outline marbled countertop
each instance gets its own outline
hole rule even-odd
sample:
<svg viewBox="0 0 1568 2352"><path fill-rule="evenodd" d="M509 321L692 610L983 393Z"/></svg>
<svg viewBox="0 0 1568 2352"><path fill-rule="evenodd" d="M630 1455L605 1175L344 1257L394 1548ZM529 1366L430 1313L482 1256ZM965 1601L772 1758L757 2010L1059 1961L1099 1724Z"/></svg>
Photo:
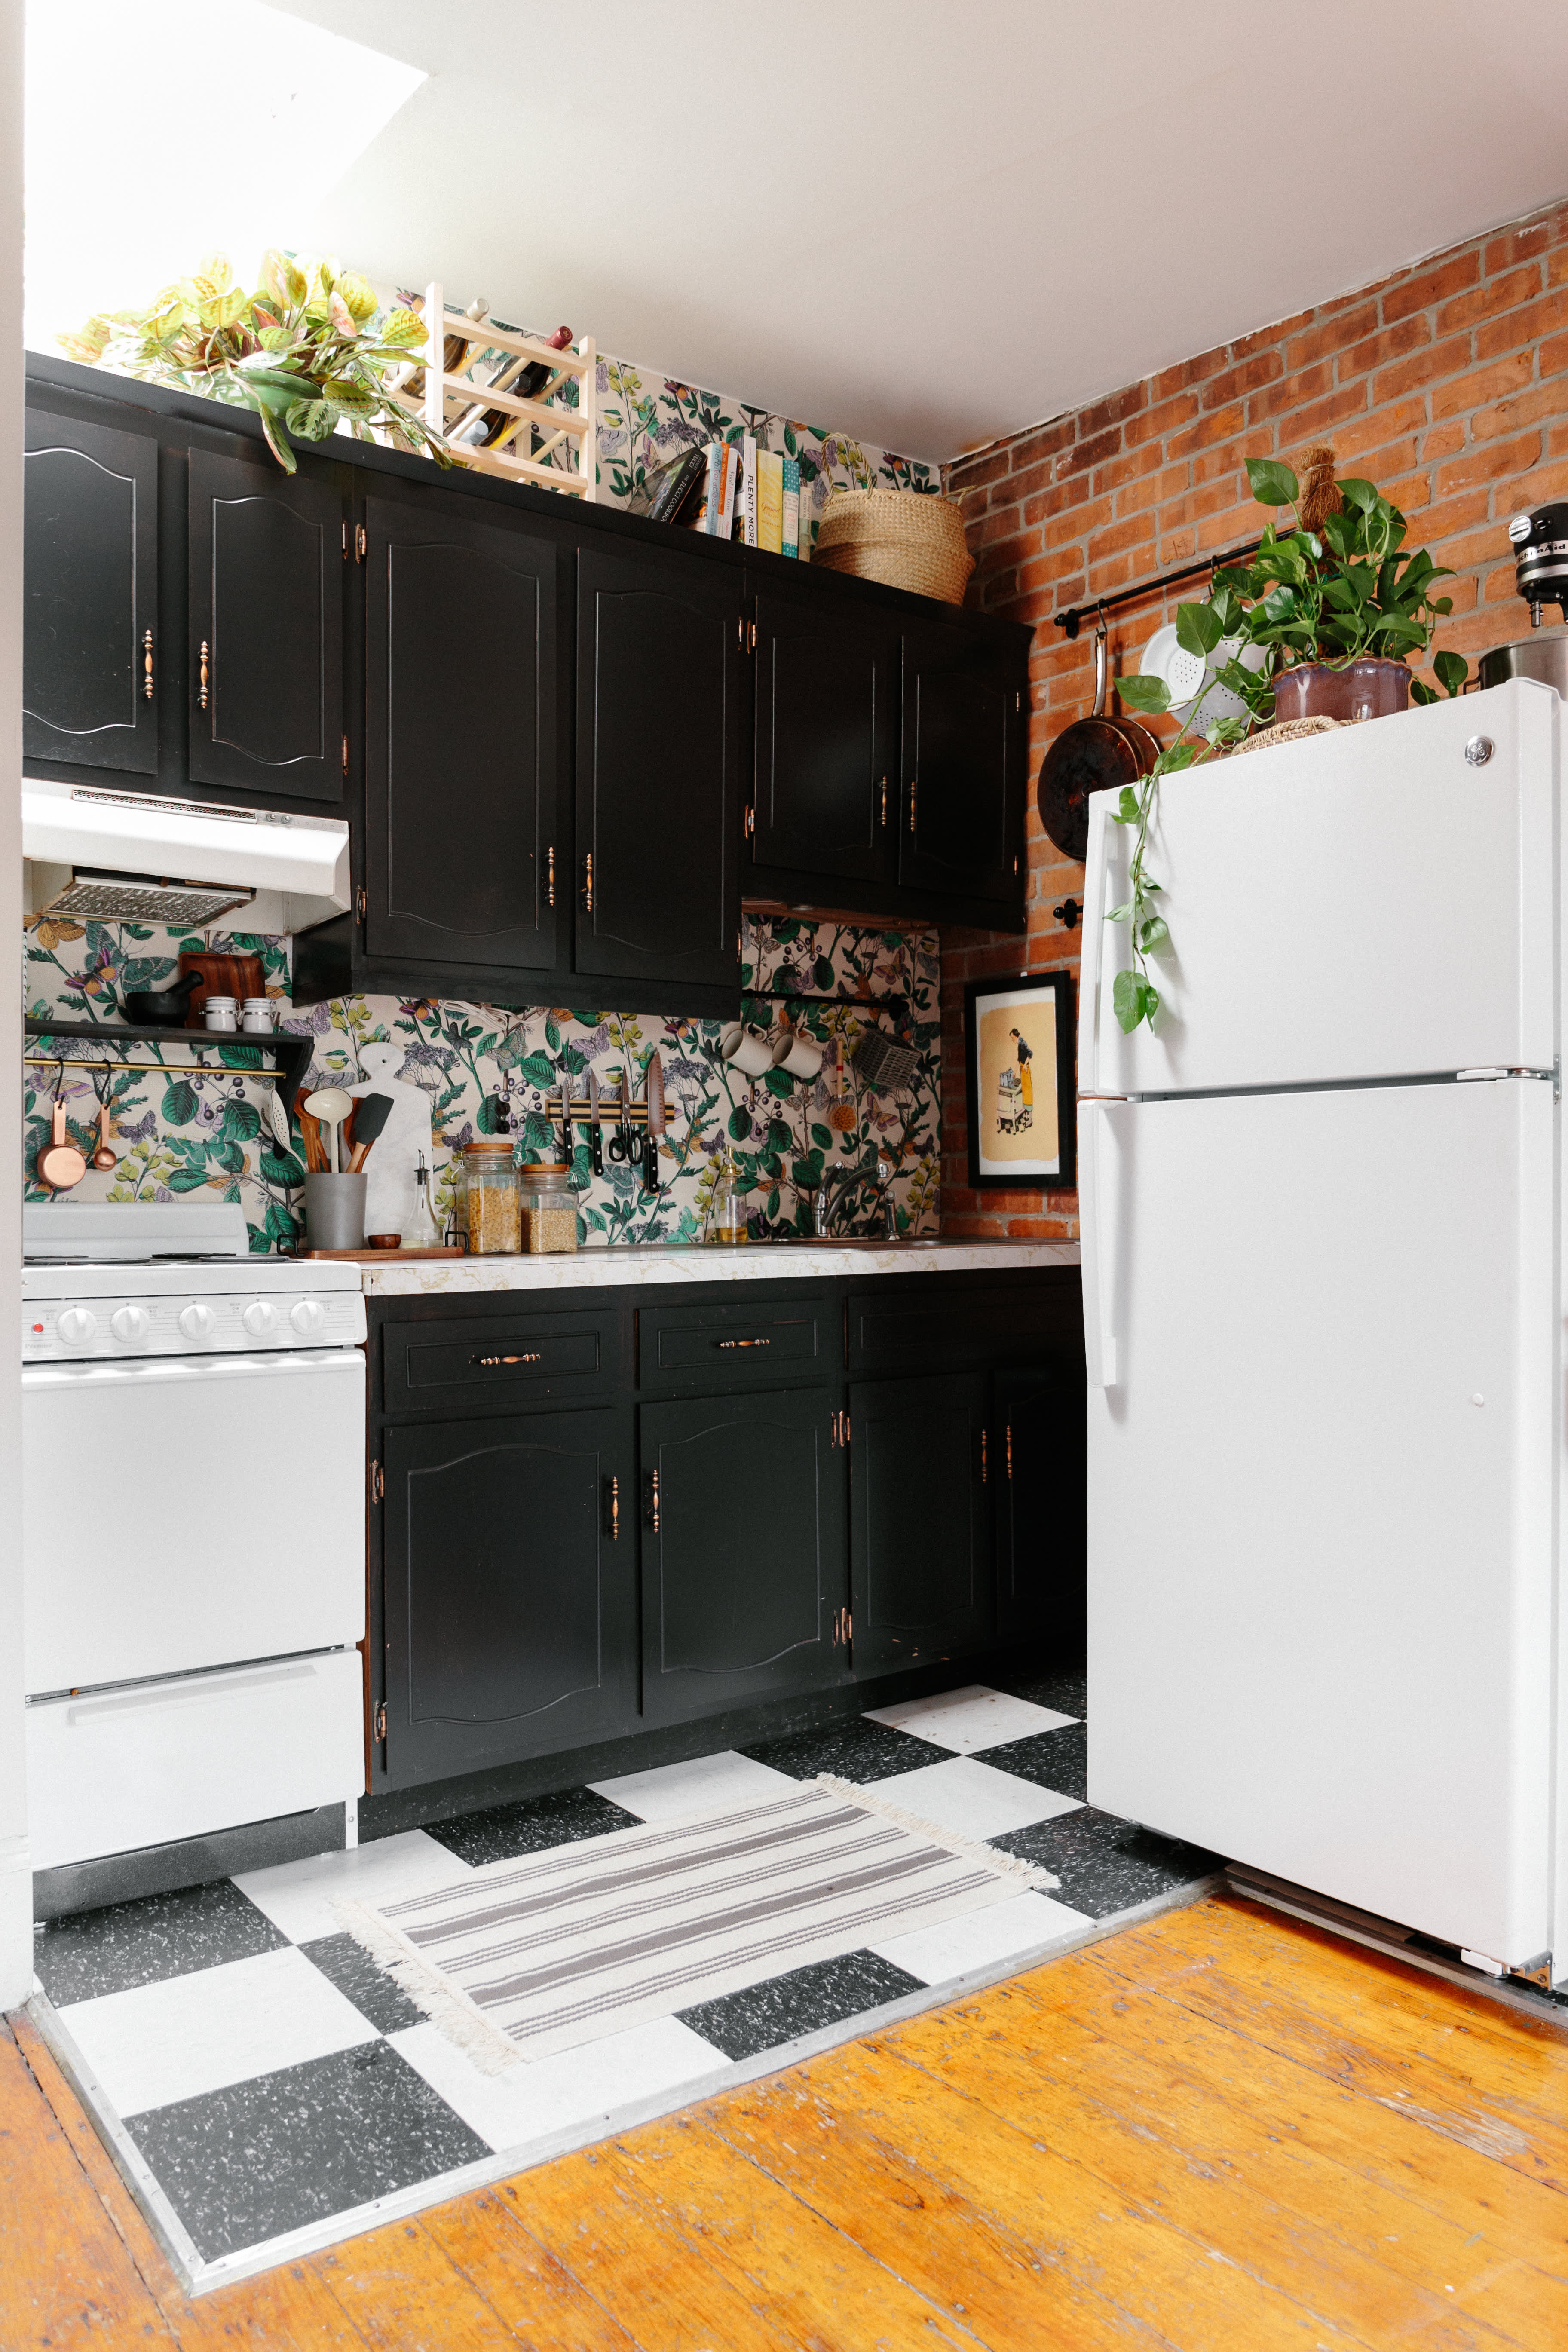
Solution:
<svg viewBox="0 0 1568 2352"><path fill-rule="evenodd" d="M1079 1264L1077 1242L1037 1241L990 1242L958 1240L901 1244L752 1244L742 1247L662 1245L589 1248L572 1254L430 1260L363 1268L366 1296L413 1296L517 1290L560 1291L628 1285L866 1276L947 1271L983 1272Z"/></svg>

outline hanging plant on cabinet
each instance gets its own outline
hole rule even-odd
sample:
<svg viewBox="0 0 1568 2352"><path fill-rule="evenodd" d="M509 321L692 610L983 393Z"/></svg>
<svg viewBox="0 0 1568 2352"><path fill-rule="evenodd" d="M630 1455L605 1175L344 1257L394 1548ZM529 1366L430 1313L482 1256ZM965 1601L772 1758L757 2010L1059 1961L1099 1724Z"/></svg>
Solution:
<svg viewBox="0 0 1568 2352"><path fill-rule="evenodd" d="M1261 506L1295 509L1295 526L1282 534L1268 521L1256 552L1246 561L1215 570L1208 599L1178 604L1175 627L1181 649L1205 663L1204 681L1179 730L1139 785L1123 787L1112 821L1133 831L1127 899L1105 919L1130 926L1131 964L1115 976L1112 1008L1124 1033L1154 1022L1162 1000L1149 963L1171 947L1171 930L1154 902L1165 893L1147 866L1148 835L1163 778L1215 755L1275 719L1278 684L1287 672L1313 664L1335 674L1371 657L1406 666L1410 655L1426 652L1452 600L1432 594L1435 583L1451 574L1424 549L1402 553L1407 520L1368 479L1334 479L1332 450L1309 450L1305 488L1289 466L1273 458L1247 460L1252 495ZM1124 707L1146 715L1162 715L1172 708L1172 691L1163 677L1136 674L1118 682ZM1468 672L1463 656L1440 650L1432 662L1438 682L1450 698L1461 690ZM1205 706L1218 690L1240 701L1243 711L1203 723ZM1407 694L1420 704L1438 699L1431 684L1411 677Z"/></svg>
<svg viewBox="0 0 1568 2352"><path fill-rule="evenodd" d="M257 411L274 458L290 474L297 469L290 436L318 442L343 425L361 440L384 433L395 446L451 463L443 436L429 428L386 379L389 368L405 368L427 338L425 323L412 308L396 308L376 327L377 297L365 278L320 261L307 270L281 252L268 251L262 259L262 287L249 295L235 283L226 257L210 256L196 273L163 289L146 308L95 315L79 334L57 338L69 357L142 380L174 385Z"/></svg>

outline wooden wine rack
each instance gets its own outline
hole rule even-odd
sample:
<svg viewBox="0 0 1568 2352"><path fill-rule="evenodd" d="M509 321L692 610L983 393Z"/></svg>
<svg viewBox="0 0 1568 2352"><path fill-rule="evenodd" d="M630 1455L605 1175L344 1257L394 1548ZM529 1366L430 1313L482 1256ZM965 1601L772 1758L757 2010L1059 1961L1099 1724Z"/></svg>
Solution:
<svg viewBox="0 0 1568 2352"><path fill-rule="evenodd" d="M428 287L424 313L429 332L423 357L423 398L417 402L397 394L430 429L443 433L454 459L473 469L596 501L596 346L590 337L563 351L519 332L446 309L440 283ZM467 370L448 374L443 364L447 334L463 334L473 355L494 351L546 364L552 373L535 399L479 383ZM448 436L489 410L501 410L511 420L499 442L482 449L452 441ZM542 446L528 457L520 456L510 446L517 434L532 425L545 435ZM552 404L558 389L573 379L579 388L575 410Z"/></svg>

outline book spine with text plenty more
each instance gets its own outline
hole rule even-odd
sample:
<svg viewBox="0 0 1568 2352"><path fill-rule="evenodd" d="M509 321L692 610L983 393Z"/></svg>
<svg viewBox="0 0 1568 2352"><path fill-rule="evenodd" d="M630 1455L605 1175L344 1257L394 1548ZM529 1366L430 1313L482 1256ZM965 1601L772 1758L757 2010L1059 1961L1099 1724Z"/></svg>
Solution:
<svg viewBox="0 0 1568 2352"><path fill-rule="evenodd" d="M758 504L757 443L754 435L748 434L742 438L742 466L741 490L742 505L742 540L746 546L754 547L758 544Z"/></svg>
<svg viewBox="0 0 1568 2352"><path fill-rule="evenodd" d="M758 458L759 492L759 547L780 553L783 541L783 458L773 451L760 451Z"/></svg>
<svg viewBox="0 0 1568 2352"><path fill-rule="evenodd" d="M784 457L782 469L782 535L781 552L787 558L797 558L799 550L800 495L800 471L797 458Z"/></svg>

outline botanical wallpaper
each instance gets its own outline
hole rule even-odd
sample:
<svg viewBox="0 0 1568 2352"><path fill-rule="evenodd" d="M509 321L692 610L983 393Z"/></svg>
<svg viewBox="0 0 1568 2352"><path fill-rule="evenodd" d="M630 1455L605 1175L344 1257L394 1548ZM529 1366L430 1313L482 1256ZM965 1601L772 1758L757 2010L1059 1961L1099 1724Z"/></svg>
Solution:
<svg viewBox="0 0 1568 2352"><path fill-rule="evenodd" d="M901 1234L937 1232L941 1108L939 952L935 932L886 932L855 925L747 919L742 974L746 988L771 993L745 1006L758 1028L767 1029L783 1008L771 996L861 998L861 1003L793 1003L797 1027L826 1045L842 1036L852 1125L833 1124L834 1054L809 1084L772 1070L751 1081L720 1057L721 1024L545 1008L509 1013L456 1002L353 996L281 1014L279 1025L315 1038L310 1085L359 1083L361 1050L376 1043L402 1048L402 1062L384 1073L428 1097L438 1216L452 1207L454 1155L479 1135L514 1132L523 1159L554 1157L546 1100L563 1065L581 1095L590 1064L610 1095L628 1060L641 1072L654 1049L661 1055L668 1123L657 1195L646 1192L636 1162L592 1176L586 1124L574 1132L579 1237L584 1245L704 1239L717 1169L727 1156L747 1198L749 1232L758 1241L811 1230L807 1194L829 1170L856 1172L833 1192L839 1231L880 1231L875 1170L879 1151L896 1163L890 1192ZM49 1198L33 1172L61 1083L71 1138L92 1156L100 1099L108 1098L112 1171L90 1170L69 1198L120 1201L214 1195L243 1203L255 1251L292 1244L301 1209L302 1159L275 1148L265 1122L256 1046L176 1030L166 1044L103 1047L104 1071L56 1066L45 1040L29 1040L25 1097L26 1198ZM73 924L44 917L26 931L26 1009L30 1017L113 1022L120 992L174 977L181 950L258 953L271 995L288 997L289 940L215 929L194 935L137 924ZM904 1088L880 1091L861 1085L849 1058L868 1022L918 1048L919 1066ZM122 1066L127 1061L176 1063L212 1056L210 1076ZM71 1041L61 1051L97 1056L99 1047Z"/></svg>

